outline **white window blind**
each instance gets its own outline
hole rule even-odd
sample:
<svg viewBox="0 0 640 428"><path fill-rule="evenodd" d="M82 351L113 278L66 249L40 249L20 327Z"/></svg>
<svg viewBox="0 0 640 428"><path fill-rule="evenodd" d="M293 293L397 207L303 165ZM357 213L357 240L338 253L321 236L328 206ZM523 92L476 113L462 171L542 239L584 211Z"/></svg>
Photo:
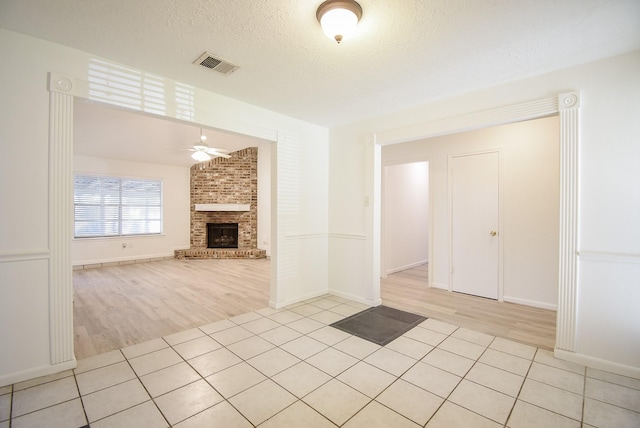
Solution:
<svg viewBox="0 0 640 428"><path fill-rule="evenodd" d="M74 225L76 238L156 234L162 233L162 182L158 180L135 179L114 177L98 176L76 175L74 181Z"/></svg>

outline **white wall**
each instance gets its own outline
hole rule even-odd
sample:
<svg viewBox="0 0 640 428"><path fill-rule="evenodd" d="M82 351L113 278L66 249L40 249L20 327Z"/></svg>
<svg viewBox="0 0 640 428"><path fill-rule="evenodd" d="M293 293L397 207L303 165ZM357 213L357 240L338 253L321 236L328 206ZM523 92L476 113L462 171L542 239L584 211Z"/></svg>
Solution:
<svg viewBox="0 0 640 428"><path fill-rule="evenodd" d="M540 307L555 309L557 305L559 206L559 126L557 117L542 119L438 137L408 143L385 146L382 150L383 162L396 162L406 159L429 159L432 177L433 229L433 251L437 256L431 264L433 286L450 290L450 260L451 242L448 185L448 156L497 149L501 152L502 224L500 235L503 251L504 300Z"/></svg>
<svg viewBox="0 0 640 428"><path fill-rule="evenodd" d="M72 261L74 266L121 261L148 259L156 257L172 257L176 249L189 248L190 226L190 196L189 192L190 168L183 167L108 159L76 155L74 159L74 171L80 174L155 179L161 179L163 188L163 233L159 235L99 238L75 238L72 245Z"/></svg>
<svg viewBox="0 0 640 428"><path fill-rule="evenodd" d="M387 275L421 265L428 262L429 219L429 162L415 162L394 165L388 165L384 166L383 185L383 204L384 208L382 218L383 239L382 241L384 271Z"/></svg>
<svg viewBox="0 0 640 428"><path fill-rule="evenodd" d="M640 51L629 54L555 72L436 102L417 108L332 129L330 136L330 215L329 278L332 288L346 294L376 297L371 274L374 270L371 235L374 203L366 208L361 201L373 193L373 175L371 166L373 133L416 125L440 118L447 118L535 100L579 89L583 100L581 109L579 245L580 252L577 311L577 339L575 352L566 357L640 376L640 343L639 339L640 311L630 308L630 302L640 302L640 279L637 274L640 257L640 183L640 128L636 125L640 113ZM430 264L441 255L431 253Z"/></svg>
<svg viewBox="0 0 640 428"><path fill-rule="evenodd" d="M59 317L70 319L72 314L51 313L50 287L60 287L59 273L49 269L51 243L47 237L56 235L49 225L62 220L49 218L49 94L47 85L49 72L62 73L74 82L73 90L85 95L88 87L89 66L94 58L90 54L9 31L0 28L0 82L2 93L0 105L0 198L2 220L0 230L0 386L68 368L74 360L52 365L52 349L73 346L73 334L59 338L59 329L51 328L53 321ZM202 125L278 142L272 153L275 179L272 203L275 226L272 235L272 305L276 306L327 292L328 166L328 130L270 111L192 87L194 104L193 121ZM176 118L178 114L171 91L177 83L164 78L167 91L166 116ZM62 281L62 286L70 288L71 284Z"/></svg>

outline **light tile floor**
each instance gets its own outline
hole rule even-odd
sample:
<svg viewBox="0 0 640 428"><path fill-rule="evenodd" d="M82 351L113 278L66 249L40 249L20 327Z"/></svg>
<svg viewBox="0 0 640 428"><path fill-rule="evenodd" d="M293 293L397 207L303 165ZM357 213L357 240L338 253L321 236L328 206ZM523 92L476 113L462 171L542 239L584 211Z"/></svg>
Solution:
<svg viewBox="0 0 640 428"><path fill-rule="evenodd" d="M551 352L429 319L384 348L327 326L366 307L328 294L281 310L268 308L79 361L75 370L0 388L0 428L41 427L206 427L307 427L466 427L640 427L640 380L591 369L556 359Z"/></svg>

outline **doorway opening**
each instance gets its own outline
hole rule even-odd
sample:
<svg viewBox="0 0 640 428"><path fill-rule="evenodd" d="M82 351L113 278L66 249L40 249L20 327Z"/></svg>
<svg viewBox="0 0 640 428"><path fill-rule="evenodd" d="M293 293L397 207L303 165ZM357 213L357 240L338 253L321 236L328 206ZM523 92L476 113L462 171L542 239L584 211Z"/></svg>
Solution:
<svg viewBox="0 0 640 428"><path fill-rule="evenodd" d="M381 273L383 278L394 273L421 266L426 268L429 260L429 224L430 220L429 187L429 162L425 161L413 162L384 165L383 183L382 244L383 252Z"/></svg>
<svg viewBox="0 0 640 428"><path fill-rule="evenodd" d="M408 159L429 159L430 181L429 286L450 291L457 291L530 306L556 310L558 293L559 211L559 120L558 115L544 118L450 134L383 146L381 152L383 164L388 165ZM462 160L474 158L473 154L492 156L491 168L481 165L479 178L473 174L464 181ZM490 273L491 294L454 286L466 275L466 282L475 286L484 274L483 269ZM468 238L473 233L477 233L476 240L491 248L492 262L481 259L489 251L470 252L471 245L456 240ZM490 198L474 188L482 181L488 169L492 170ZM480 207L490 199L494 211L488 224L483 223ZM452 229L458 215L468 221L469 230ZM456 204L455 194L465 195L464 204ZM381 254L385 254L388 250L384 241ZM457 191L453 192L455 183L461 184ZM464 261L453 261L462 254ZM466 274L463 268L471 268Z"/></svg>
<svg viewBox="0 0 640 428"><path fill-rule="evenodd" d="M71 245L74 272L72 282L75 296L73 324L76 357L83 358L191 328L268 306L271 292L271 264L269 259L234 258L195 262L173 259L175 250L189 248L190 224L190 168L193 163L189 146L200 133L198 125L126 110L76 97L73 120L74 136L73 149L75 170L100 172L106 170L127 176L160 178L163 184L164 206L163 212L164 228L162 236L127 238L126 242L119 238L87 241L74 240ZM208 137L233 153L257 146L258 190L257 200L252 199L252 204L259 205L252 229L261 235L260 243L269 242L272 229L272 168L276 168L271 155L274 142L205 127ZM210 243L226 251L238 248L238 225L231 227L223 220L222 235L218 229L219 240L212 233ZM98 302L109 301L110 311L102 311ZM238 275L242 276L243 288L235 287ZM90 265L99 265L104 269L79 269Z"/></svg>

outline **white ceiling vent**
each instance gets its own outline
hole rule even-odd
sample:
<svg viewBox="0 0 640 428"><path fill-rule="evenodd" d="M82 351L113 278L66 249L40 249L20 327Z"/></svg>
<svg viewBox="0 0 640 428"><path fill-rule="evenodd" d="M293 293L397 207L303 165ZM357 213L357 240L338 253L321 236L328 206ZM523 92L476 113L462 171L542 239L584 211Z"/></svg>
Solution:
<svg viewBox="0 0 640 428"><path fill-rule="evenodd" d="M224 75L228 75L232 73L240 67L208 52L204 52L194 63L213 70L220 73Z"/></svg>

